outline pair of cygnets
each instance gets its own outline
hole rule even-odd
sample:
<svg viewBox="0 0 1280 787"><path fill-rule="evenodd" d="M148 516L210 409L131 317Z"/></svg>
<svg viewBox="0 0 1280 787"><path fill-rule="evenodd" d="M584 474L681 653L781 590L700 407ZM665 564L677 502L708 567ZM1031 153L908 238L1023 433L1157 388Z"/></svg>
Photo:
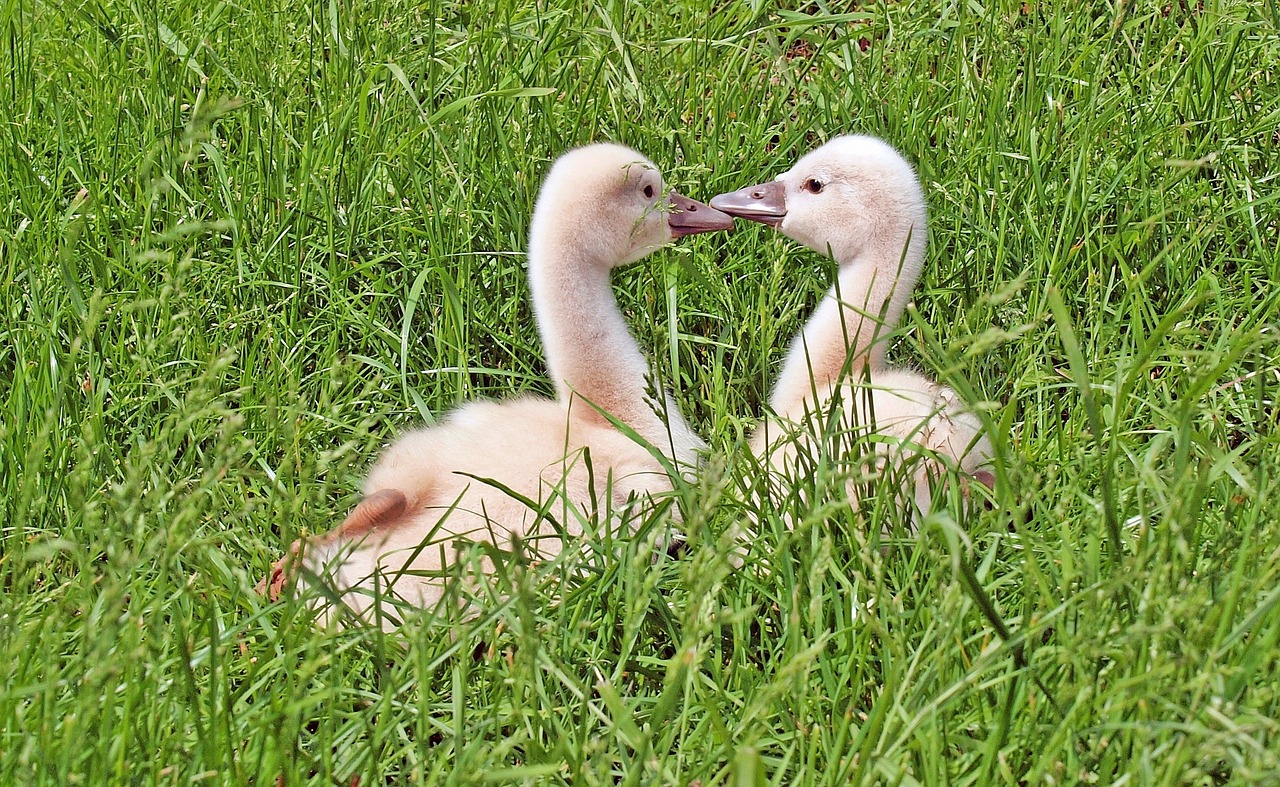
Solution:
<svg viewBox="0 0 1280 787"><path fill-rule="evenodd" d="M914 372L885 367L885 338L900 318L922 268L926 242L926 213L921 187L910 165L890 146L874 137L846 136L831 140L772 181L714 197L710 207L669 190L656 167L638 152L615 144L596 144L563 154L546 177L532 219L527 263L534 307L557 397L464 403L435 426L408 433L393 443L370 471L361 503L329 534L295 542L258 587L275 599L295 576L321 583L362 619L388 590L415 607L432 607L442 598L458 539L504 544L514 535L543 558L554 556L589 523L626 527L636 513L671 490L673 474L695 471L705 446L668 396L653 402L648 363L629 331L610 289L610 273L685 235L731 230L734 215L763 223L839 262L838 280L792 345L768 404L773 414L755 433L750 448L770 476L791 477L806 472L803 461L828 445L832 413L841 433L873 433L872 464L882 471L907 466L909 494L894 494L917 514L928 511L944 465L990 485L991 448L975 415L963 409L952 391ZM849 503L857 506L866 478L848 481ZM473 568L486 573L494 567L484 555Z"/></svg>

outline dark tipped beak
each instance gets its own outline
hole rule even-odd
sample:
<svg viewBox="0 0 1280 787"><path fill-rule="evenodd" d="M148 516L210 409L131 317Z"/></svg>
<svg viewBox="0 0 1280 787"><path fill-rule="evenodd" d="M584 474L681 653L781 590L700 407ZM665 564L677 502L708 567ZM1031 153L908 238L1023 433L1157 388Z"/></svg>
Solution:
<svg viewBox="0 0 1280 787"><path fill-rule="evenodd" d="M732 192L719 194L711 200L711 206L728 214L777 227L787 215L785 188L779 180L749 186Z"/></svg>
<svg viewBox="0 0 1280 787"><path fill-rule="evenodd" d="M731 231L733 227L732 217L707 205L673 191L670 195L670 204L672 209L667 218L673 239L696 234L723 231Z"/></svg>

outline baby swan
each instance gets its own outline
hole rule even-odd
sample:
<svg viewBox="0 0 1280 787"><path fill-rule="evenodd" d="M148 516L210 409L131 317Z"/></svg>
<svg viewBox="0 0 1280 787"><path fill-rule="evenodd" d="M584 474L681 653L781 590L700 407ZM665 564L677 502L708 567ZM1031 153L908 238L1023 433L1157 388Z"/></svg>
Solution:
<svg viewBox="0 0 1280 787"><path fill-rule="evenodd" d="M912 371L885 368L886 341L903 313L923 267L928 222L922 190L910 164L890 145L868 136L842 136L809 153L775 180L716 196L710 204L729 214L773 226L785 235L822 254L828 254L840 265L836 282L792 344L768 403L774 415L753 435L752 449L773 472L789 478L811 473L820 455L845 464L864 456L870 460L870 473L853 472L848 483L849 500L855 505L866 488L891 469L908 475L915 510L908 512L912 521L932 509L935 480L947 464L989 485L995 481L988 466L993 451L977 417L964 409L953 390ZM828 415L838 410L838 428L832 429ZM871 437L857 449L858 435Z"/></svg>
<svg viewBox="0 0 1280 787"><path fill-rule="evenodd" d="M558 396L555 401L528 396L505 402L476 401L459 407L434 426L407 433L390 446L369 473L362 500L339 527L325 535L296 543L258 588L276 599L299 563L308 582L318 577L355 613L368 620L376 592L390 590L413 606L432 608L444 594L445 573L455 558L454 539L499 544L514 535L544 558L562 550L562 536L581 536L584 522L618 523L631 501L671 490L671 479L657 457L663 455L679 469L693 468L703 445L668 396L661 404L649 400L648 363L629 331L610 288L610 270L633 262L684 235L732 229L732 218L668 189L656 167L636 151L614 144L598 144L567 152L553 165L543 185L531 223L528 266L534 309ZM629 426L647 446L620 432L602 412Z"/></svg>

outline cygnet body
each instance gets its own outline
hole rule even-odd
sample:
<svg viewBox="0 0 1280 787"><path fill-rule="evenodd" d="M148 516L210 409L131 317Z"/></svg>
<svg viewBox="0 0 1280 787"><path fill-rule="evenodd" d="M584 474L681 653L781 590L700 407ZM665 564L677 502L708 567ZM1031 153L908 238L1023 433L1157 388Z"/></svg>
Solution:
<svg viewBox="0 0 1280 787"><path fill-rule="evenodd" d="M436 425L405 434L386 450L368 475L364 498L336 530L290 548L301 555L303 577L321 577L351 610L367 619L377 587L420 607L433 607L442 597L458 539L487 542L503 547L515 536L539 557L553 557L590 522L616 526L628 516L628 508L669 491L673 484L660 456L684 473L696 466L703 444L670 398L655 404L646 393L650 366L626 326L610 287L611 269L634 262L683 235L732 229L730 217L669 190L655 166L636 151L618 145L598 144L568 152L554 164L543 184L531 224L528 263L534 309L558 398L521 397L507 402L477 401L460 406ZM276 596L290 578L292 557L278 562L261 587ZM639 435L639 442L616 428L612 417ZM482 572L493 569L487 558L480 561Z"/></svg>
<svg viewBox="0 0 1280 787"><path fill-rule="evenodd" d="M993 481L989 466L992 450L979 419L965 408L953 390L911 370L887 368L885 361L886 342L903 313L923 267L927 234L927 216L922 190L912 168L895 149L877 138L843 135L808 154L774 180L716 196L711 205L730 214L764 223L838 263L837 279L791 346L768 402L772 414L753 436L751 448L774 474L793 479L820 455L837 462L866 462L867 468L850 467L848 486L849 501L856 506L868 485L900 468L910 477L911 522L932 509L937 480L947 464L990 485Z"/></svg>

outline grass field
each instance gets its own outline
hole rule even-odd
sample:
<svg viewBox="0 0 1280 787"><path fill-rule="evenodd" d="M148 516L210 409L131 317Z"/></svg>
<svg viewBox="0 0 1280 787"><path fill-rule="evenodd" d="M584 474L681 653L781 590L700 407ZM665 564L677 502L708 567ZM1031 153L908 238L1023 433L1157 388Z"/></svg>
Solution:
<svg viewBox="0 0 1280 787"><path fill-rule="evenodd" d="M717 2L332 0L314 3L7 0L0 4L0 528L0 784L806 784L1280 784L1280 28L1276 2L955 3ZM290 541L341 521L381 444L468 398L551 392L527 296L523 253L531 204L551 158L599 138L623 141L653 157L676 187L699 199L774 175L821 141L845 131L883 135L918 165L933 217L928 266L890 358L948 381L984 408L998 452L998 481L988 510L939 512L918 538L881 545L877 519L818 502L790 532L773 516L744 567L731 569L723 534L749 514L740 454L782 353L831 278L830 264L759 225L687 240L614 277L633 330L712 451L702 480L679 495L690 546L683 558L654 562L646 534L547 567L512 562L506 596L475 620L414 618L399 632L317 630L300 602L266 603L251 588Z"/></svg>

